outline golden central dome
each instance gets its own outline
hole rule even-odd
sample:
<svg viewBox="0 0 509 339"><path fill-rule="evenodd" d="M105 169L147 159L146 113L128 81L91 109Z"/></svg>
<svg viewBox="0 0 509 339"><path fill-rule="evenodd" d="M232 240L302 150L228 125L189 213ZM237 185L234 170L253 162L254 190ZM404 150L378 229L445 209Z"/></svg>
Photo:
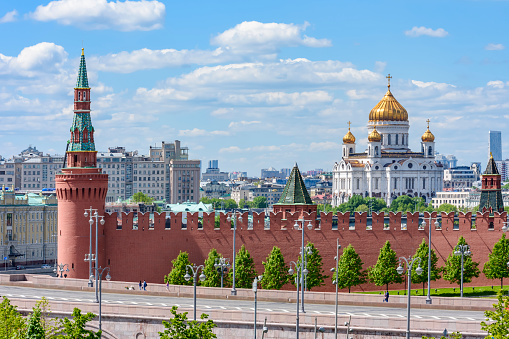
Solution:
<svg viewBox="0 0 509 339"><path fill-rule="evenodd" d="M421 140L424 142L434 142L435 138L434 136L429 129L429 124L430 120L428 118L427 122L428 124L426 132L422 135Z"/></svg>
<svg viewBox="0 0 509 339"><path fill-rule="evenodd" d="M354 144L356 139L353 134L352 134L350 130L350 126L351 122L349 120L348 125L349 123L349 128L347 133L343 138L343 143L346 144Z"/></svg>
<svg viewBox="0 0 509 339"><path fill-rule="evenodd" d="M368 140L370 142L380 142L382 137L376 129L376 126L370 134L369 133Z"/></svg>
<svg viewBox="0 0 509 339"><path fill-rule="evenodd" d="M408 114L405 108L395 99L390 90L390 80L391 76L386 77L389 79L388 90L385 95L382 99L370 112L369 117L369 121L408 121Z"/></svg>

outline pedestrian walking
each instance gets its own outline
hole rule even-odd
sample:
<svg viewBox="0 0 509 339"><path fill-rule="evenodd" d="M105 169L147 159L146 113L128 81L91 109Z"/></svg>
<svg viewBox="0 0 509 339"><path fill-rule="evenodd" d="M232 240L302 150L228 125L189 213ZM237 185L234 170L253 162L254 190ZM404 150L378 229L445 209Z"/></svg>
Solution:
<svg viewBox="0 0 509 339"><path fill-rule="evenodd" d="M140 279L139 284L139 290L143 289L142 288L142 283Z"/></svg>
<svg viewBox="0 0 509 339"><path fill-rule="evenodd" d="M389 298L389 294L388 290L385 294L384 302L388 302Z"/></svg>
<svg viewBox="0 0 509 339"><path fill-rule="evenodd" d="M167 291L169 291L169 281L168 283L167 281L166 286Z"/></svg>
<svg viewBox="0 0 509 339"><path fill-rule="evenodd" d="M143 289L145 292L147 285L147 284L145 280L143 282Z"/></svg>

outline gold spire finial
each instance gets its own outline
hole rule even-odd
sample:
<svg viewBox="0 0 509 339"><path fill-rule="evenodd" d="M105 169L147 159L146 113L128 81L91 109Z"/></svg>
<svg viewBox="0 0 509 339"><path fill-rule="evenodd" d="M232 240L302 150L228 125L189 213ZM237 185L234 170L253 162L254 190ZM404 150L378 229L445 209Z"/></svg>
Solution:
<svg viewBox="0 0 509 339"><path fill-rule="evenodd" d="M392 78L390 74L389 73L387 77L386 77L388 80L388 88L390 88L390 82Z"/></svg>
<svg viewBox="0 0 509 339"><path fill-rule="evenodd" d="M350 131L350 127L351 123L352 122L348 121L349 129Z"/></svg>
<svg viewBox="0 0 509 339"><path fill-rule="evenodd" d="M82 54L80 55L84 55L84 48L82 46Z"/></svg>
<svg viewBox="0 0 509 339"><path fill-rule="evenodd" d="M429 129L429 125L430 121L429 118L426 120L427 124L427 128Z"/></svg>
<svg viewBox="0 0 509 339"><path fill-rule="evenodd" d="M493 158L492 152L490 152L490 158Z"/></svg>

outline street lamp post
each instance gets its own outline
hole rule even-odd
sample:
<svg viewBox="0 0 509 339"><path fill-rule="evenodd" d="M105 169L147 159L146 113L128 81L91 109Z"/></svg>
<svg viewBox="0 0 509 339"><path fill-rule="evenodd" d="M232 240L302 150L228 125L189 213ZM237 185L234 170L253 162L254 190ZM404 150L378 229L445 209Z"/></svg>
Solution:
<svg viewBox="0 0 509 339"><path fill-rule="evenodd" d="M307 254L311 254L311 248L309 247L304 247L304 232L305 228L304 226L305 220L303 219L297 219L294 225L294 227L297 231L299 228L299 221L301 224L302 235L301 240L301 263L302 267L301 271L302 271L307 268ZM304 275L301 274L301 278L302 308L302 312L305 313L304 306L304 294L305 290L304 285ZM310 231L313 227L310 221L309 222L307 226Z"/></svg>
<svg viewBox="0 0 509 339"><path fill-rule="evenodd" d="M224 272L225 274L228 270L228 269L230 266L229 260L226 258L224 258L220 257L222 258L217 258L216 257L214 266L216 269L221 275L221 288L223 288L223 280Z"/></svg>
<svg viewBox="0 0 509 339"><path fill-rule="evenodd" d="M235 244L236 236L237 220L242 221L241 213L237 218L237 213L238 212L234 211L232 216L233 216L234 223L233 232L233 275L232 286L231 295L237 295L237 293L235 285L235 276L236 272L235 268L236 252L236 248ZM232 217L227 217L228 222L231 222Z"/></svg>
<svg viewBox="0 0 509 339"><path fill-rule="evenodd" d="M296 278L297 295L296 312L296 339L300 338L299 337L299 280L302 279L302 276L307 274L308 272L307 268L304 268L303 264L300 267L293 261L291 261L290 264L289 275L293 275L295 270L291 267L292 263L295 267L297 275Z"/></svg>
<svg viewBox="0 0 509 339"><path fill-rule="evenodd" d="M413 264L418 260L418 266L415 272L419 275L422 274L422 269L420 266L421 259L418 257L412 259L412 257L407 258L403 257L400 257L399 267L397 269L398 274L403 274L405 270L402 264L403 260L405 262L407 271L408 279L408 285L407 308L407 323L406 338L409 339L410 337L410 310L411 290L411 273Z"/></svg>
<svg viewBox="0 0 509 339"><path fill-rule="evenodd" d="M428 249L428 272L427 291L427 295L426 304L432 304L432 300L430 294L431 269L431 223L433 219L435 219L435 223L434 224L435 228L438 228L439 226L438 218L433 218L431 214L430 214L428 219L427 217L429 228ZM423 229L426 225L426 221L423 221L421 225L422 225Z"/></svg>
<svg viewBox="0 0 509 339"><path fill-rule="evenodd" d="M53 271L56 273L56 277L58 277L59 275L58 273L60 272L60 277L61 279L63 276L63 272L69 272L69 266L70 265L61 263L61 264L56 265Z"/></svg>
<svg viewBox="0 0 509 339"><path fill-rule="evenodd" d="M468 245L462 245L460 244L455 247L454 255L461 256L461 279L460 292L460 296L463 297L463 291L464 271L464 256L469 256L471 255L470 246Z"/></svg>
<svg viewBox="0 0 509 339"><path fill-rule="evenodd" d="M101 268L94 267L96 277L98 277L99 285L99 330L102 331L102 276L105 270L106 272L107 270L106 280L110 281L111 277L109 273L110 269L109 267ZM89 279L93 279L92 275Z"/></svg>
<svg viewBox="0 0 509 339"><path fill-rule="evenodd" d="M338 276L339 256L339 250L341 247L340 243L339 245L339 240L337 237L336 255L334 259L335 259L336 263L335 268L331 268L331 272L336 272L336 279L332 282L335 286L335 339L337 339L338 318L338 280L337 282Z"/></svg>
<svg viewBox="0 0 509 339"><path fill-rule="evenodd" d="M262 275L259 276L254 278L253 284L252 285L252 289L254 293L254 304L255 302L254 309L254 339L256 339L257 335L256 330L257 332L257 286L259 281L261 281L262 277Z"/></svg>
<svg viewBox="0 0 509 339"><path fill-rule="evenodd" d="M98 209L93 209L92 206L88 209L85 209L84 216L85 218L89 217L90 233L90 239L89 254L85 256L85 261L89 261L89 277L92 277L92 261L96 260L95 261L95 268L99 267L98 266L98 222L100 217L100 224L104 225L105 221L104 220L104 216L98 216ZM95 254L92 253L92 226L94 222L94 218L95 220ZM95 280L96 287L95 285L96 298L95 303L99 302L98 297L97 277L96 275ZM88 287L93 287L93 279L89 279Z"/></svg>
<svg viewBox="0 0 509 339"><path fill-rule="evenodd" d="M203 272L204 268L203 264L198 266L194 265L193 266L189 265L186 265L186 273L184 277L186 281L190 281L191 277L188 272L188 268L192 271L193 275L194 295L194 319L196 322L196 291L197 279L197 275L200 269L201 269L202 272L199 277L200 281L205 281L206 277Z"/></svg>

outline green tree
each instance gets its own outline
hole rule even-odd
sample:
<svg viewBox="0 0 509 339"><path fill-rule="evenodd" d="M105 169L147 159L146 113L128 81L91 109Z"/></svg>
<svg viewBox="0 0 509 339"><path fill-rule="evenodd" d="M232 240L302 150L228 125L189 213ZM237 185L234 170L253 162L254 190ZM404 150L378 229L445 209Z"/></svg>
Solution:
<svg viewBox="0 0 509 339"><path fill-rule="evenodd" d="M237 253L235 260L235 275L236 287L241 288L251 288L253 280L257 276L255 268L253 259L250 254L247 250L243 244L241 248ZM230 282L233 278L233 269L231 269L228 274Z"/></svg>
<svg viewBox="0 0 509 339"><path fill-rule="evenodd" d="M376 212L380 212L382 209L387 208L386 201L380 198L366 198L366 205L371 208L371 211Z"/></svg>
<svg viewBox="0 0 509 339"><path fill-rule="evenodd" d="M268 289L279 290L284 285L288 282L289 275L288 274L288 267L285 263L284 258L279 247L274 246L267 258L265 262L263 262L264 267L264 271L263 278L261 281L261 285L263 289Z"/></svg>
<svg viewBox="0 0 509 339"><path fill-rule="evenodd" d="M358 206L357 206L355 210L355 212L369 212L369 208L366 204L362 204Z"/></svg>
<svg viewBox="0 0 509 339"><path fill-rule="evenodd" d="M210 287L220 287L220 283L221 279L220 272L218 272L214 265L217 259L221 258L221 256L214 247L209 252L208 257L204 263L204 273L207 279L200 283L201 286Z"/></svg>
<svg viewBox="0 0 509 339"><path fill-rule="evenodd" d="M4 296L2 302L0 306L0 338L16 338L18 334L23 334L25 327L25 319L17 311L17 307L10 304L10 300Z"/></svg>
<svg viewBox="0 0 509 339"><path fill-rule="evenodd" d="M215 215L214 226L216 228L220 228L220 215Z"/></svg>
<svg viewBox="0 0 509 339"><path fill-rule="evenodd" d="M267 198L263 196L258 196L253 199L252 206L254 208L266 208L267 206Z"/></svg>
<svg viewBox="0 0 509 339"><path fill-rule="evenodd" d="M243 199L240 199L238 204L239 208L251 208L252 206L251 202L247 201Z"/></svg>
<svg viewBox="0 0 509 339"><path fill-rule="evenodd" d="M338 271L334 273L332 279L337 281L339 289L348 288L349 293L352 286L356 286L362 284L366 282L366 272L362 270L363 263L360 257L351 244L349 244L347 248L344 249L338 263Z"/></svg>
<svg viewBox="0 0 509 339"><path fill-rule="evenodd" d="M179 255L176 259L172 260L172 269L169 274L164 277L164 282L175 285L193 285L193 280L186 281L184 277L186 272L187 265L192 265L189 260L189 257L187 252L180 251Z"/></svg>
<svg viewBox="0 0 509 339"><path fill-rule="evenodd" d="M442 204L438 207L437 211L440 212L450 213L451 212L457 212L457 208L454 205L445 203L446 204Z"/></svg>
<svg viewBox="0 0 509 339"><path fill-rule="evenodd" d="M39 307L35 306L32 313L29 315L27 323L27 328L25 333L24 338L29 339L45 339L46 335L41 319L41 310Z"/></svg>
<svg viewBox="0 0 509 339"><path fill-rule="evenodd" d="M222 200L223 206L224 204L224 209L234 209L238 208L238 206L234 199L228 199L226 200Z"/></svg>
<svg viewBox="0 0 509 339"><path fill-rule="evenodd" d="M207 314L201 314L202 322L188 320L187 316L188 312L181 313L177 313L178 307L174 305L170 311L174 317L168 321L163 321L162 323L165 329L164 332L159 332L159 337L165 339L205 339L218 338L212 331L213 328L217 326L213 321L209 319Z"/></svg>
<svg viewBox="0 0 509 339"><path fill-rule="evenodd" d="M378 258L376 264L368 269L368 276L369 280L377 286L386 286L386 290L388 291L389 284L398 283L402 283L403 279L400 274L398 274L396 270L398 266L398 259L395 251L391 247L390 241L386 241L384 245L380 250Z"/></svg>
<svg viewBox="0 0 509 339"><path fill-rule="evenodd" d="M493 305L494 311L485 310L486 321L481 321L481 330L488 332L488 336L486 338L492 337L497 339L506 338L509 336L509 297L503 295L503 291L501 289L497 294L498 303Z"/></svg>
<svg viewBox="0 0 509 339"><path fill-rule="evenodd" d="M449 256L442 270L444 280L448 281L452 284L461 282L461 256L454 255L455 248L453 251ZM478 267L479 263L473 261L471 256L464 256L464 269L463 271L464 283L468 283L471 282L473 277L479 277L480 271ZM461 235L456 245L467 245L465 240Z"/></svg>
<svg viewBox="0 0 509 339"><path fill-rule="evenodd" d="M415 270L416 270L419 265L413 267L412 271L411 276L412 283L423 283L423 296L425 284L428 280L428 257L429 247L424 238L414 255L414 258L421 258L420 266L423 270L421 275L417 274ZM440 271L441 273L441 268L437 267L438 259L437 255L433 249L431 249L431 261L430 280L435 281L441 278Z"/></svg>
<svg viewBox="0 0 509 339"><path fill-rule="evenodd" d="M82 314L80 309L74 308L72 315L73 319L64 318L60 320L61 328L56 338L69 339L85 338L90 339L101 338L101 331L95 332L91 330L85 330L86 323L94 319L96 315L90 312Z"/></svg>
<svg viewBox="0 0 509 339"><path fill-rule="evenodd" d="M134 202L139 202L147 204L150 204L155 200L142 192L138 192L132 195L131 200Z"/></svg>
<svg viewBox="0 0 509 339"><path fill-rule="evenodd" d="M495 243L492 251L489 255L489 259L485 264L483 268L483 272L488 279L500 279L501 283L501 289L503 289L503 278L509 277L509 269L507 265L507 261L509 257L509 239L506 239L505 233L503 234L499 241Z"/></svg>
<svg viewBox="0 0 509 339"><path fill-rule="evenodd" d="M308 242L305 247L310 249L310 253L306 255L307 261L307 265L308 273L305 280L306 285L307 289L311 290L312 288L324 285L325 279L329 277L324 274L322 259L321 255L319 254L319 250L315 247L313 243ZM297 269L291 278L291 282L295 285L295 279L297 275ZM301 256L299 255L297 263L300 267L301 263Z"/></svg>

